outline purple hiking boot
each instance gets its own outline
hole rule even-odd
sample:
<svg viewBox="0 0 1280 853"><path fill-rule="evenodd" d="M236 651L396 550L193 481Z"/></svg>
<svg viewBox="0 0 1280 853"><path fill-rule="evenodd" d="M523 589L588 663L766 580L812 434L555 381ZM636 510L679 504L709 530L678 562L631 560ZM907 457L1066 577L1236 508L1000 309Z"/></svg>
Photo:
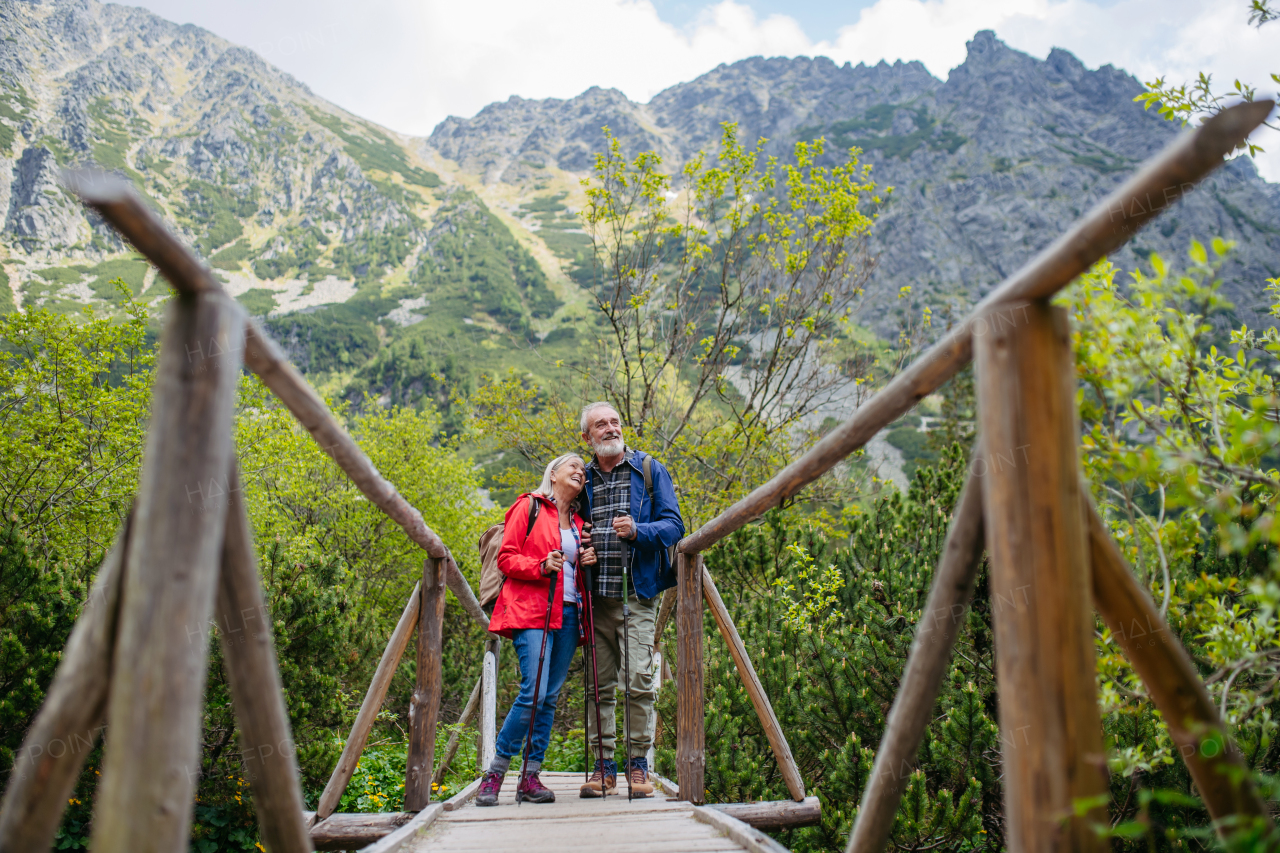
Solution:
<svg viewBox="0 0 1280 853"><path fill-rule="evenodd" d="M476 798L476 806L496 806L504 779L504 775L493 771L486 771L483 776Z"/></svg>
<svg viewBox="0 0 1280 853"><path fill-rule="evenodd" d="M549 803L554 802L555 798L554 792L544 786L540 781L539 773L535 771L526 774L519 783L516 794L517 802L526 801L537 803Z"/></svg>

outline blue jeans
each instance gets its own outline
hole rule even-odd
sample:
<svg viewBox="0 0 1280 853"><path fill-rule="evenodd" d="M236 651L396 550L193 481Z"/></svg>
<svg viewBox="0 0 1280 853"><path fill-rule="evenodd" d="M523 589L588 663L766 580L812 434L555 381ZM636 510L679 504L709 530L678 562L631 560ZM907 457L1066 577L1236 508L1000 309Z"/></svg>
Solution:
<svg viewBox="0 0 1280 853"><path fill-rule="evenodd" d="M538 689L538 708L528 761L541 763L548 746L558 698L578 643L578 606L565 602L564 607L563 626L549 633L542 673L542 683ZM497 756L509 758L521 752L529 730L529 715L534 699L534 681L537 674L539 656L544 632L539 628L513 631L512 643L518 656L522 678L519 694L504 721L496 741Z"/></svg>

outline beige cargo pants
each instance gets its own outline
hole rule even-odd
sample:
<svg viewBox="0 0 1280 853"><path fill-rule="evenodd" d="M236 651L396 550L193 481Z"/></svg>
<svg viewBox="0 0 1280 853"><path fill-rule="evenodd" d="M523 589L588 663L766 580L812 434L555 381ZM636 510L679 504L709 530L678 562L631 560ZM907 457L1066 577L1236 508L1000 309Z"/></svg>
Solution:
<svg viewBox="0 0 1280 853"><path fill-rule="evenodd" d="M654 648L654 630L660 597L645 599L631 597L629 604L629 654L630 696L629 721L631 757L644 757L651 746L655 697ZM622 689L623 625L623 601L593 594L596 653L599 671L600 707L604 758L613 759L617 745L616 694ZM599 756L595 706L592 685L590 651L588 647L586 654L588 704L587 719L591 766Z"/></svg>

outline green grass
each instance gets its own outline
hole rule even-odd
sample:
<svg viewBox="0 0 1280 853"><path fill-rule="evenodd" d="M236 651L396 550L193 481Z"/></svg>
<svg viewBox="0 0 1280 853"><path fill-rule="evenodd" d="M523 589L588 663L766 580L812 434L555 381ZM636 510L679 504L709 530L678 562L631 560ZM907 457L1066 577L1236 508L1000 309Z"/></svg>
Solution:
<svg viewBox="0 0 1280 853"><path fill-rule="evenodd" d="M210 258L210 264L215 268L233 271L239 270L241 266L240 262L249 258L252 252L249 242L243 238L232 245L222 250Z"/></svg>
<svg viewBox="0 0 1280 853"><path fill-rule="evenodd" d="M552 213L567 210L566 206L560 202L567 197L568 192L561 192L554 195L540 196L520 205L520 209L528 213Z"/></svg>
<svg viewBox="0 0 1280 853"><path fill-rule="evenodd" d="M7 120L0 123L0 152L11 155L13 142L16 137L16 129L27 119L32 102L21 85L15 82L6 85L10 87L0 94L0 118Z"/></svg>
<svg viewBox="0 0 1280 853"><path fill-rule="evenodd" d="M250 217L257 212L256 189L245 192L238 188L215 185L204 181L194 180L189 182L184 190L185 205L182 210L188 220L203 234L197 242L198 249L206 256L216 249L239 239L243 233L242 219Z"/></svg>
<svg viewBox="0 0 1280 853"><path fill-rule="evenodd" d="M16 305L11 288L9 277L2 266L0 266L0 314L6 314L16 309Z"/></svg>
<svg viewBox="0 0 1280 853"><path fill-rule="evenodd" d="M1129 171L1131 167L1127 162L1108 159L1102 156L1092 155L1072 154L1072 160L1073 164L1095 170L1104 174Z"/></svg>
<svg viewBox="0 0 1280 853"><path fill-rule="evenodd" d="M353 132L339 117L303 105L304 109L313 120L338 136L345 144L344 149L365 171L378 170L388 173L399 173L407 183L433 189L442 185L441 179L435 173L409 165L405 150L393 140L372 126L364 125L362 129L368 136Z"/></svg>
<svg viewBox="0 0 1280 853"><path fill-rule="evenodd" d="M85 271L97 276L97 280L91 284L91 288L102 298L113 301L118 298L118 294L111 282L115 279L123 280L134 296L141 294L146 274L149 266L146 261L134 256L105 261Z"/></svg>
<svg viewBox="0 0 1280 853"><path fill-rule="evenodd" d="M104 168L124 173L140 188L145 184L144 179L127 163L127 153L132 144L133 138L120 113L111 107L106 98L98 98L88 108L94 132L100 141L93 143L93 155L96 162Z"/></svg>
<svg viewBox="0 0 1280 853"><path fill-rule="evenodd" d="M82 280L86 271L84 266L58 266L35 271L37 275L49 282L60 285L77 283Z"/></svg>
<svg viewBox="0 0 1280 853"><path fill-rule="evenodd" d="M275 309L276 303L273 291L263 288L253 288L235 298L252 316L263 316Z"/></svg>
<svg viewBox="0 0 1280 853"><path fill-rule="evenodd" d="M939 128L937 119L929 115L927 107L922 105L913 108L908 104L881 104L869 108L861 118L845 120L825 126L811 126L798 129L797 138L824 135L840 149L856 147L865 151L880 150L885 156L906 159L919 148L926 145L933 150L942 150L953 153L968 140L963 136L945 127ZM891 135L878 135L891 129L894 117L899 110L908 110L913 114L916 129L909 134ZM866 135L869 130L877 135Z"/></svg>

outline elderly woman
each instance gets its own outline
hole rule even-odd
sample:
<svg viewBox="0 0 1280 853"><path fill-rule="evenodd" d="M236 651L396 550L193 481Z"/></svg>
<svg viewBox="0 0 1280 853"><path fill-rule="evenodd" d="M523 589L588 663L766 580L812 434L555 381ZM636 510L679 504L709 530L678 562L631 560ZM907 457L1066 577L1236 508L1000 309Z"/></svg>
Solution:
<svg viewBox="0 0 1280 853"><path fill-rule="evenodd" d="M495 806L512 757L523 749L537 695L531 747L525 758L525 772L517 786L517 799L537 803L554 802L554 794L539 781L539 770L549 742L558 697L577 646L585 640L579 612L585 590L579 566L596 563L595 551L583 539L584 520L579 514L579 497L585 481L585 463L577 454L566 454L548 464L538 490L520 497L506 513L502 544L496 561L505 579L495 605L489 629L510 639L518 657L522 677L520 691L497 736L495 759L484 775L476 800L478 806ZM535 687L550 598L553 602L545 644L541 683ZM528 502L538 502L535 511Z"/></svg>

